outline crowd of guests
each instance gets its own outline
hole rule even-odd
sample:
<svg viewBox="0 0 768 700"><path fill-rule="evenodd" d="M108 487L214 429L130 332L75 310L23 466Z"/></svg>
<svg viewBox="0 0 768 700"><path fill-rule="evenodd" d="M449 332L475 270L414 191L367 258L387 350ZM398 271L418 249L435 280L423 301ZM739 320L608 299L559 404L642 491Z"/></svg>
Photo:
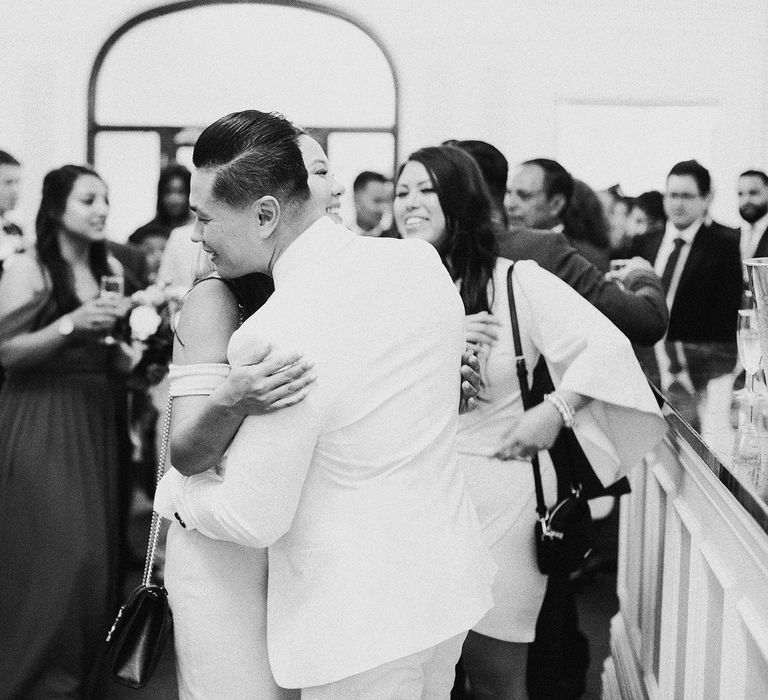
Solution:
<svg viewBox="0 0 768 700"><path fill-rule="evenodd" d="M68 164L45 175L34 235L27 237L6 217L16 204L21 165L0 150L0 362L6 373L0 393L0 698L99 696L104 635L116 610L122 577L135 558L124 538L131 490L139 482L152 495L153 450L136 451L137 410L152 410L124 384L135 360L125 342L106 342L131 308L130 293L156 283L191 288L178 319L171 376L173 467L159 488L155 509L171 520L165 574L176 625L175 640L180 697L275 698L324 698L448 697L497 698L579 698L590 654L578 624L570 578L540 574L534 555L535 493L529 458L542 450L544 490L550 504L571 490L560 466L566 462L589 498L602 495L660 439L664 425L630 345L650 346L660 340L732 342L744 290L741 260L768 251L768 175L751 169L738 180L741 232L711 220L711 175L698 161L684 161L670 168L665 191L625 197L617 186L597 193L554 160L538 157L511 168L498 148L479 140L453 140L419 149L403 160L394 179L366 170L354 181L355 220L342 227L339 185L319 142L278 116L243 111L209 126L195 147L195 174L175 163L160 172L156 215L121 244L105 240L108 188L93 169ZM508 293L513 291L532 391L541 403L524 412L515 366ZM126 297L100 294L103 276L123 277ZM472 409L459 414L459 386Z"/></svg>

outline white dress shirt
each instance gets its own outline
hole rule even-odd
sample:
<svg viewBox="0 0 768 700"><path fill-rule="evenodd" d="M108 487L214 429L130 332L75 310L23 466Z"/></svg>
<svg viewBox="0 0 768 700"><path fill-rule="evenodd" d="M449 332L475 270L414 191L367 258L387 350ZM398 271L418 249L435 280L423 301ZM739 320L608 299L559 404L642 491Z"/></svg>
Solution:
<svg viewBox="0 0 768 700"><path fill-rule="evenodd" d="M697 219L688 228L681 230L677 229L671 222L667 222L665 232L655 261L654 268L659 277L663 276L667 261L675 248L675 240L681 238L684 242L672 276L666 299L668 308L671 310L679 282L694 240L703 223L703 219Z"/></svg>
<svg viewBox="0 0 768 700"><path fill-rule="evenodd" d="M464 346L464 311L459 295L433 247L421 241L358 237L324 216L290 244L274 265L275 294L232 336L228 356L233 366L257 343L269 342L280 348L301 350L314 361L318 379L303 402L282 411L246 419L230 445L224 478L210 472L186 478L171 469L159 486L155 506L164 517L175 517L207 536L257 547L269 546L268 632L270 660L276 681L285 688L327 684L434 646L472 627L492 605L490 587L495 567L484 543L475 511L465 491L457 462L456 442L461 356Z"/></svg>

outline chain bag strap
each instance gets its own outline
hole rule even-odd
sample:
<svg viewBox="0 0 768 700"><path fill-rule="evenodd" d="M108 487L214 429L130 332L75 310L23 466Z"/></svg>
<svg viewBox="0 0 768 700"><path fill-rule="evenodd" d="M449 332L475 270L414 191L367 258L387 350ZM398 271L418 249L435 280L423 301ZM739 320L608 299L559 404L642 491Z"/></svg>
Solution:
<svg viewBox="0 0 768 700"><path fill-rule="evenodd" d="M123 685L134 688L143 688L149 681L158 663L173 627L173 621L166 590L162 585L152 585L151 580L159 536L161 517L153 510L142 582L130 595L119 611L106 639L108 664L113 679ZM169 395L157 470L157 486L164 475L169 440L172 403L172 396Z"/></svg>
<svg viewBox="0 0 768 700"><path fill-rule="evenodd" d="M534 531L538 566L541 572L547 574L566 574L580 567L591 552L594 539L594 532L591 515L587 501L578 489L559 501L550 512L545 503L538 455L533 455L531 459L536 496L538 521ZM516 366L523 406L526 411L533 407L525 359L523 354L513 290L513 263L507 271L507 289L516 361Z"/></svg>
<svg viewBox="0 0 768 700"><path fill-rule="evenodd" d="M149 587L156 553L162 517L157 512L153 510L146 554L145 559L145 564L142 579L142 585ZM159 484L164 474L169 442L173 396L169 392L166 408L166 413L161 441L160 452L158 458L156 482L156 489Z"/></svg>

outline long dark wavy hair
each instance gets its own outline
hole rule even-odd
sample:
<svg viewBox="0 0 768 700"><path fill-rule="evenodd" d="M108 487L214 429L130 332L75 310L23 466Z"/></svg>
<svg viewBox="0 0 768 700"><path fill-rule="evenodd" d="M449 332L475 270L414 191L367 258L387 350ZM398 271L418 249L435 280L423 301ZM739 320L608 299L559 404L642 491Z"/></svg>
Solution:
<svg viewBox="0 0 768 700"><path fill-rule="evenodd" d="M569 238L586 241L600 249L607 250L610 245L610 224L603 205L595 191L583 181L573 178L573 191L568 204L562 214L562 219L565 225L565 230Z"/></svg>
<svg viewBox="0 0 768 700"><path fill-rule="evenodd" d="M65 314L80 306L82 302L76 297L73 272L69 264L62 256L59 241L59 233L62 229L62 218L66 209L67 201L76 181L81 177L87 175L102 179L95 171L88 167L69 164L49 172L43 180L42 197L35 224L36 232L36 248L39 260L50 274L53 286L52 295L58 316ZM103 240L90 243L89 260L89 267L95 279L99 280L102 275L111 274L107 259L106 245Z"/></svg>
<svg viewBox="0 0 768 700"><path fill-rule="evenodd" d="M435 190L446 221L447 236L443 243L437 247L443 261L454 280L461 280L461 297L467 314L489 311L493 301L493 286L489 295L488 285L492 280L494 266L498 256L495 236L496 228L492 214L493 208L488 188L477 164L471 156L457 147L447 145L423 148L411 154L398 171L398 179L407 161L419 162L427 170Z"/></svg>

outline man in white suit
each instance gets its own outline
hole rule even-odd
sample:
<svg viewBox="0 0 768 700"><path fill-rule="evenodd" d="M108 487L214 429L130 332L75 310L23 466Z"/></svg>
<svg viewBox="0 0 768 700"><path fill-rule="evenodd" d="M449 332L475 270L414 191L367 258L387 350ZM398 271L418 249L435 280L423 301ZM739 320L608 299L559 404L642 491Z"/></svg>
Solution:
<svg viewBox="0 0 768 700"><path fill-rule="evenodd" d="M270 661L276 681L284 687L302 688L302 698L448 698L464 634L491 606L490 586L494 570L456 464L458 367L464 347L464 310L457 291L434 249L423 242L358 237L327 218L310 197L295 127L278 115L247 111L226 116L204 130L195 147L191 200L201 223L195 234L224 278L259 271L273 276L276 292L232 337L228 354L232 365L257 343L301 349L316 362L317 383L304 401L282 412L246 418L230 446L224 480L209 472L185 478L172 470L159 489L156 506L162 514L209 537L269 549L268 638Z"/></svg>

